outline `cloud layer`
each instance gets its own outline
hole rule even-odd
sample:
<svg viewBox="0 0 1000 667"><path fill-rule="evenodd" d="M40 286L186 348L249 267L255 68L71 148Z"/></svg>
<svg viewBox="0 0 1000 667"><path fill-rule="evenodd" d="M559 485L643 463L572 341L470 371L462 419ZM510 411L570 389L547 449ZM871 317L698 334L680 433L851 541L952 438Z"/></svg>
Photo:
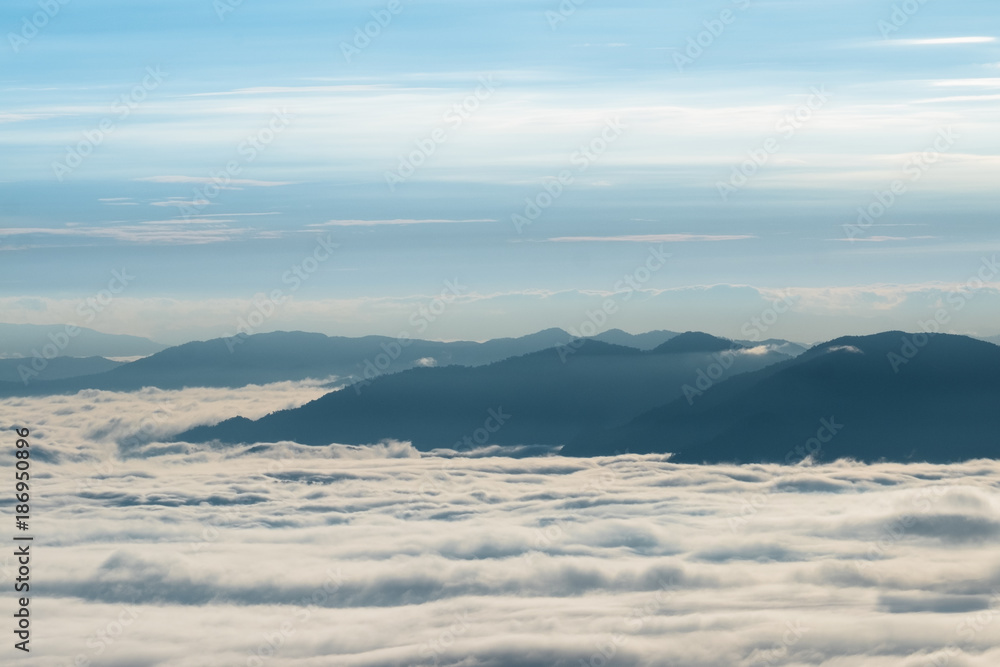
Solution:
<svg viewBox="0 0 1000 667"><path fill-rule="evenodd" d="M629 455L591 460L543 458L470 458L421 454L404 442L373 447L304 447L294 443L226 449L159 442L171 432L240 412L253 416L309 400L324 391L311 382L239 389L128 393L86 392L70 397L3 400L4 427L32 427L39 557L33 571L35 641L30 658L13 657L10 664L66 665L81 658L108 665L388 666L395 665L512 666L517 665L854 666L995 665L1000 657L999 465L993 461L951 466L839 463L815 468L674 466L666 457ZM12 557L0 562L10 577Z"/></svg>

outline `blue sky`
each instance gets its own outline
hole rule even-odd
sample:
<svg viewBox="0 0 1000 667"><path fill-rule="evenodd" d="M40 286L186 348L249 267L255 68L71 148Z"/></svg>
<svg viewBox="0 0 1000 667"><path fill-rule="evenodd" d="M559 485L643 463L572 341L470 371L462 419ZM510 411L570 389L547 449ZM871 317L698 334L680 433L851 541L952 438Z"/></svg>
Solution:
<svg viewBox="0 0 1000 667"><path fill-rule="evenodd" d="M767 333L808 342L893 328L912 330L943 309L949 330L987 335L1000 333L996 270L1000 159L1000 11L995 2L639 2L290 2L186 0L144 3L51 1L46 17L43 3L7 1L0 14L0 321L48 323L78 320L79 304L102 293L116 269L135 276L88 327L173 341L230 334L264 293L290 297L269 313L258 329L310 329L332 334L399 333L454 280L464 287L422 335L446 339L522 334L550 326L577 327L609 297L624 303L605 324L630 330L701 329L734 337L780 297L793 303ZM660 247L671 256L626 302L617 285ZM296 285L286 274L314 254L319 237L337 243L337 250Z"/></svg>

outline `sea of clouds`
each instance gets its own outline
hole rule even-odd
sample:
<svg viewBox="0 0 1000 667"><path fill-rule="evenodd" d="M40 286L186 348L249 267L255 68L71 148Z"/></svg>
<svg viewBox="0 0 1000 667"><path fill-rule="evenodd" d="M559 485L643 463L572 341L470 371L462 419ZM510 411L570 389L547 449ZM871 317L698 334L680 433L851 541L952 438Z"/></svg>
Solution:
<svg viewBox="0 0 1000 667"><path fill-rule="evenodd" d="M981 461L949 466L839 463L808 467L671 465L669 457L625 455L600 459L477 457L419 453L407 443L389 442L370 447L306 447L292 443L230 447L169 442L178 431L238 414L253 418L312 400L328 391L315 381L237 389L146 390L129 394L95 391L0 401L0 426L12 453L15 426L31 429L33 486L32 631L30 655L13 649L15 596L4 582L1 661L4 665L141 667L490 666L862 667L994 667L1000 663L1000 462ZM16 577L12 547L0 557L2 581ZM0 472L13 493L14 456L2 457L10 473Z"/></svg>

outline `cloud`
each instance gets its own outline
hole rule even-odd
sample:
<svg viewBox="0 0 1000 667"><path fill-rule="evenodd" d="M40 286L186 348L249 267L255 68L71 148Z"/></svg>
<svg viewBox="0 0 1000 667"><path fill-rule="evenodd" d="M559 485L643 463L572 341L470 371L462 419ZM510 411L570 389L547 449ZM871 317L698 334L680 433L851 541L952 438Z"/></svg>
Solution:
<svg viewBox="0 0 1000 667"><path fill-rule="evenodd" d="M207 206L213 204L210 201L201 199L197 200L170 199L163 201L151 202L151 205L162 207L170 207L172 206L181 208Z"/></svg>
<svg viewBox="0 0 1000 667"><path fill-rule="evenodd" d="M622 309L605 327L637 332L670 328L702 331L727 338L748 339L745 326L777 303L788 298L789 308L767 331L764 337L806 342L894 330L919 331L930 306L950 308L959 296L965 305L949 324L950 333L993 335L997 331L995 314L1000 306L1000 284L975 282L978 263L968 263L969 279L961 282L849 285L826 287L774 287L732 284L690 285L635 290L632 300L641 299L643 308ZM529 334L550 327L577 328L584 313L617 293L613 283L592 290L557 290L529 289L486 293L470 291L454 299L446 322L430 326L420 337L441 340L477 340ZM99 328L105 332L140 335L171 344L230 335L241 317L256 309L252 294L240 298L170 298L121 295L101 315ZM282 305L259 331L314 331L330 335L359 336L378 334L394 337L412 314L438 296L430 292L377 297L297 298ZM0 309L6 322L28 324L64 324L80 320L76 310L85 295L55 299L16 294L0 298ZM154 230L123 230L124 235L203 244L217 234L219 242L232 238L261 238L262 231L223 228L217 232L203 223L172 230L168 224ZM866 252L883 244L871 244L851 252Z"/></svg>
<svg viewBox="0 0 1000 667"><path fill-rule="evenodd" d="M61 228L38 227L24 228L13 228L5 230L5 234L10 236L31 235L84 238L99 238L131 243L155 245L193 245L223 242L242 236L255 233L252 229L227 227L226 223L232 220L199 218L142 221L130 224L109 225L104 227L68 226Z"/></svg>
<svg viewBox="0 0 1000 667"><path fill-rule="evenodd" d="M341 227L364 226L387 226L450 223L467 223L494 222L497 220L485 218L486 219L400 219L378 220L333 220L323 223L316 223L308 225L310 227Z"/></svg>
<svg viewBox="0 0 1000 667"><path fill-rule="evenodd" d="M132 180L159 183L186 184L217 184L217 179L210 177L203 177L176 175L164 175L162 176L157 176L137 178ZM275 187L295 184L291 181L271 181L244 179L228 179L225 184L227 187L235 185L239 186L258 187Z"/></svg>
<svg viewBox="0 0 1000 667"><path fill-rule="evenodd" d="M933 46L954 45L975 44L992 43L996 41L996 37L986 36L964 36L960 37L934 38L902 39L890 40L888 43L892 45L909 46Z"/></svg>
<svg viewBox="0 0 1000 667"><path fill-rule="evenodd" d="M548 239L549 242L622 242L645 243L707 242L726 241L751 239L757 237L750 235L712 235L690 234L648 234L643 235L593 236L579 236L557 237Z"/></svg>
<svg viewBox="0 0 1000 667"><path fill-rule="evenodd" d="M923 236L906 237L886 236L870 236L854 238L835 238L826 240L840 242L847 242L851 243L856 242L883 243L885 242L896 241L923 240L939 238L934 236L923 235Z"/></svg>
<svg viewBox="0 0 1000 667"><path fill-rule="evenodd" d="M841 345L839 346L832 346L827 348L826 352L830 353L842 351L847 352L853 354L865 354L860 348L850 345Z"/></svg>
<svg viewBox="0 0 1000 667"><path fill-rule="evenodd" d="M668 457L625 455L595 459L438 457L397 442L368 447L310 447L289 443L224 447L158 442L167 433L239 413L255 416L310 400L326 390L317 383L285 383L260 387L119 393L90 391L68 396L0 400L1 429L28 424L33 451L52 455L34 464L47 475L34 510L45 519L45 557L34 565L38 586L37 624L61 628L25 658L12 654L10 665L65 664L79 657L120 665L257 664L290 667L329 664L375 667L417 665L480 666L614 664L640 667L675 663L700 667L834 665L842 667L921 665L944 655L971 667L988 667L1000 658L1000 560L997 556L1000 462L976 461L956 465L835 463L818 466L694 466L670 464ZM142 433L150 458L122 458L119 442ZM0 570L12 571L14 557L0 555Z"/></svg>
<svg viewBox="0 0 1000 667"><path fill-rule="evenodd" d="M940 87L1000 87L1000 78L967 78L965 79L950 79L934 81L932 85Z"/></svg>

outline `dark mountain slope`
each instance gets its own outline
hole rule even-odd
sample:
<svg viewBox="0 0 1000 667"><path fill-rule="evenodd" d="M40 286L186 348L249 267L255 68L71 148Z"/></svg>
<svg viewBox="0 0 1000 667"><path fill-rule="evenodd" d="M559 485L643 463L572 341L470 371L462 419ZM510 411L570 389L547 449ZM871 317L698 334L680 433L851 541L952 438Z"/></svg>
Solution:
<svg viewBox="0 0 1000 667"><path fill-rule="evenodd" d="M588 340L574 346L571 355L551 349L476 368L466 367L419 368L378 379L357 391L349 387L325 396L298 409L274 413L256 422L239 419L193 430L177 437L187 441L264 442L291 440L306 444L366 444L389 438L412 441L419 449L450 447L476 434L489 438L476 444L563 444L587 432L621 424L644 411L681 395L683 385L693 382L699 371L717 362L714 353L649 352ZM753 370L788 357L779 354L749 355L733 353L726 376ZM491 410L509 415L495 432L484 433Z"/></svg>
<svg viewBox="0 0 1000 667"><path fill-rule="evenodd" d="M400 341L394 338L371 336L359 338L335 337L303 332L281 332L258 334L246 337L193 342L170 348L104 373L66 380L34 381L27 388L22 384L0 384L0 396L10 395L71 393L90 388L114 391L131 391L150 386L166 389L201 386L228 387L335 376L346 379L372 379L380 375L402 371L419 364L442 365L452 364L479 365L548 348L571 341L569 334L559 329L551 329L520 338L499 339L485 342L440 342L416 340Z"/></svg>
<svg viewBox="0 0 1000 667"><path fill-rule="evenodd" d="M796 358L719 384L689 402L683 399L645 413L623 427L583 436L564 449L564 454L590 456L618 451L675 453L674 460L681 462L797 462L813 451L821 461L847 456L864 461L886 460L947 462L1000 455L1000 347L961 336L941 335L931 337L923 348L904 344L915 337L898 331L869 336L840 338L815 347Z"/></svg>

